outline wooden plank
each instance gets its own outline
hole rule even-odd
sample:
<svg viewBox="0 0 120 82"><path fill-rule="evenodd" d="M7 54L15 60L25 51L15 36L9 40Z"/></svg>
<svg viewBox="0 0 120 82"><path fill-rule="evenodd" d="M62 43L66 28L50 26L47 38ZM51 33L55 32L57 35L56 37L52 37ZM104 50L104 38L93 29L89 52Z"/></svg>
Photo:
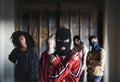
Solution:
<svg viewBox="0 0 120 82"><path fill-rule="evenodd" d="M18 12L14 12L16 13L15 16L15 31L21 30L20 29L20 20L21 14Z"/></svg>
<svg viewBox="0 0 120 82"><path fill-rule="evenodd" d="M90 18L90 35L97 35L98 31L98 29L97 24L98 26L97 21L97 11L95 10L90 10L89 16Z"/></svg>
<svg viewBox="0 0 120 82"><path fill-rule="evenodd" d="M39 25L39 12L37 11L31 11L30 14L30 21L29 25L30 23L29 28L29 32L33 37L34 40L36 44L36 49L39 53L39 41L38 43L39 39L39 29L38 31Z"/></svg>
<svg viewBox="0 0 120 82"><path fill-rule="evenodd" d="M39 40L40 48L39 46L40 49L40 54L47 49L46 42L46 41L48 37L48 33L49 29L48 28L48 23L47 22L48 18L47 20L48 16L47 18L48 14L47 11L41 11L43 12L39 12L41 13L40 18L40 29L39 27L40 31L39 29L40 33L40 37L39 35L40 41Z"/></svg>
<svg viewBox="0 0 120 82"><path fill-rule="evenodd" d="M69 28L69 10L61 10L60 13L60 26L63 27L70 29Z"/></svg>
<svg viewBox="0 0 120 82"><path fill-rule="evenodd" d="M79 11L78 10L74 10L72 11L71 12L71 28L72 34L73 36L78 35L79 35Z"/></svg>
<svg viewBox="0 0 120 82"><path fill-rule="evenodd" d="M20 30L22 30L28 32L29 24L29 11L23 11L22 14L21 21L21 25Z"/></svg>
<svg viewBox="0 0 120 82"><path fill-rule="evenodd" d="M80 30L82 31L80 31L81 35L80 33L81 37L81 40L84 42L85 46L89 47L88 36L89 38L89 21L88 10L82 10L80 11L81 13L80 17L81 15L81 23L80 21L81 25L80 29L81 28Z"/></svg>
<svg viewBox="0 0 120 82"><path fill-rule="evenodd" d="M71 49L73 46L73 38L75 35L79 35L79 10L71 10L70 13L70 28L72 36L71 35L72 41Z"/></svg>
<svg viewBox="0 0 120 82"><path fill-rule="evenodd" d="M51 35L56 33L57 25L57 10L50 10L49 13L49 36L51 36Z"/></svg>

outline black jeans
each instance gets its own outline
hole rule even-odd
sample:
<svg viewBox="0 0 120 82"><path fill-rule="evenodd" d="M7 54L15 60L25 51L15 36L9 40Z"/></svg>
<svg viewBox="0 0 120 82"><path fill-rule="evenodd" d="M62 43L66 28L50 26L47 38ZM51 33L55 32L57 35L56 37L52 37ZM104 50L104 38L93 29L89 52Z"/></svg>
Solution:
<svg viewBox="0 0 120 82"><path fill-rule="evenodd" d="M80 78L79 82L84 82L85 70L83 70L81 75Z"/></svg>

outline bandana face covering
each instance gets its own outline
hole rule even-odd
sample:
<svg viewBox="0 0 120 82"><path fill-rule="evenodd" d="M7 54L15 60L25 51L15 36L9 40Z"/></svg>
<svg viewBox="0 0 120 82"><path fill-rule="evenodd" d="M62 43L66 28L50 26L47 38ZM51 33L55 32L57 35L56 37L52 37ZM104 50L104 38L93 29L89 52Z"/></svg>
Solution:
<svg viewBox="0 0 120 82"><path fill-rule="evenodd" d="M94 51L96 51L100 49L99 43L100 42L96 41L92 43L91 44L93 52Z"/></svg>
<svg viewBox="0 0 120 82"><path fill-rule="evenodd" d="M69 29L63 28L59 28L56 33L56 53L61 56L69 55L70 54L71 40L71 34Z"/></svg>

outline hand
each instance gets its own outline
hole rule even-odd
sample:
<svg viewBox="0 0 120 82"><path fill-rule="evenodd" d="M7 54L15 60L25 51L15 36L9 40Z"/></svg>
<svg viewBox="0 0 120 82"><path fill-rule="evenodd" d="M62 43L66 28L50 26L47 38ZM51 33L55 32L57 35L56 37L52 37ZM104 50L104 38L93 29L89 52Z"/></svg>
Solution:
<svg viewBox="0 0 120 82"><path fill-rule="evenodd" d="M91 59L89 63L92 64L93 64L94 61L92 60Z"/></svg>
<svg viewBox="0 0 120 82"><path fill-rule="evenodd" d="M87 67L84 65L82 65L82 69L85 69Z"/></svg>
<svg viewBox="0 0 120 82"><path fill-rule="evenodd" d="M79 59L77 55L79 53L77 52L74 54L72 54L72 58L76 61Z"/></svg>

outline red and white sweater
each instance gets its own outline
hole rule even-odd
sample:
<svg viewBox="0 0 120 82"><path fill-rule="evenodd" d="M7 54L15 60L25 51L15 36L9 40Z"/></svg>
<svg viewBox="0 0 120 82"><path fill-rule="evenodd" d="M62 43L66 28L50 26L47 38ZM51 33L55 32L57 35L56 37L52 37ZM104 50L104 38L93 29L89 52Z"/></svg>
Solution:
<svg viewBox="0 0 120 82"><path fill-rule="evenodd" d="M43 52L40 59L40 65L39 69L40 68L39 72L40 82L78 82L80 78L81 65L80 64L80 55L79 53L77 54L78 58L77 60L74 60L74 58L72 58L69 56L65 58L61 57L59 57L51 63L50 60L50 55L47 54L47 52Z"/></svg>

